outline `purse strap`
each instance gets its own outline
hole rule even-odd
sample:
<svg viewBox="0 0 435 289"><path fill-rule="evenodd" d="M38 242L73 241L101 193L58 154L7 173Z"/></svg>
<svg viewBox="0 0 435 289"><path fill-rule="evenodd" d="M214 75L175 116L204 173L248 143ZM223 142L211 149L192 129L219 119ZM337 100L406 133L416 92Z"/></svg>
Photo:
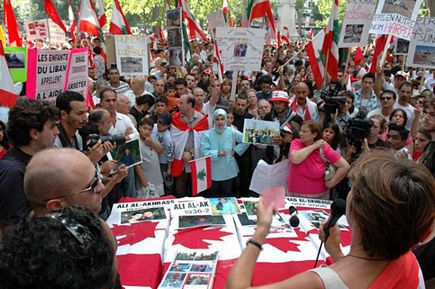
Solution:
<svg viewBox="0 0 435 289"><path fill-rule="evenodd" d="M320 154L320 156L325 163L326 167L327 166L329 165L329 161L327 160L325 155L323 151L323 145L319 148Z"/></svg>

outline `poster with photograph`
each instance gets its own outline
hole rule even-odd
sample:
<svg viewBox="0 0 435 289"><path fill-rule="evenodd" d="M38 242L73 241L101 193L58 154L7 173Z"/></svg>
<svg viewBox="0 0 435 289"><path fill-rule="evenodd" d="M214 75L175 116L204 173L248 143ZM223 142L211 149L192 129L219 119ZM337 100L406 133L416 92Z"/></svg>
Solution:
<svg viewBox="0 0 435 289"><path fill-rule="evenodd" d="M251 216L255 216L257 215L256 210L256 204L258 203L258 199L251 200L247 199L243 199L243 203L245 208L246 214L251 217Z"/></svg>
<svg viewBox="0 0 435 289"><path fill-rule="evenodd" d="M166 30L168 31L167 32L168 46L171 47L182 47L182 36L181 29L179 28L170 28Z"/></svg>
<svg viewBox="0 0 435 289"><path fill-rule="evenodd" d="M412 40L409 46L407 61L406 65L410 67L424 68L431 69L435 69L435 17L430 18L428 17L419 17L416 24L413 35Z"/></svg>
<svg viewBox="0 0 435 289"><path fill-rule="evenodd" d="M45 41L48 36L48 24L47 19L43 19L41 20L25 21L24 24L25 30L26 28L27 39L33 42L34 42L39 39L41 39Z"/></svg>
<svg viewBox="0 0 435 289"><path fill-rule="evenodd" d="M262 144L269 145L273 145L275 138L280 137L279 126L279 122L275 121L267 121L252 119L244 119L243 142L245 143Z"/></svg>
<svg viewBox="0 0 435 289"><path fill-rule="evenodd" d="M238 206L237 199L234 197L222 197L220 198L209 198L209 200L212 212L213 215L232 214L239 214L240 210Z"/></svg>
<svg viewBox="0 0 435 289"><path fill-rule="evenodd" d="M27 48L23 47L12 47L6 46L4 48L5 54L5 58L11 75L13 82L25 82L27 78Z"/></svg>
<svg viewBox="0 0 435 289"><path fill-rule="evenodd" d="M228 25L226 24L224 16L222 11L220 10L213 13L211 13L207 16L208 22L208 30L211 35L216 35L216 27L227 27Z"/></svg>
<svg viewBox="0 0 435 289"><path fill-rule="evenodd" d="M178 66L182 66L183 64L183 51L182 47L171 47L173 48L169 48L169 64L171 65Z"/></svg>
<svg viewBox="0 0 435 289"><path fill-rule="evenodd" d="M344 18L341 30L339 41L339 47L348 47L363 46L367 45L369 36L369 31L376 7L376 0L348 0L347 3L347 9Z"/></svg>
<svg viewBox="0 0 435 289"><path fill-rule="evenodd" d="M167 26L166 24L167 28L169 28L176 27L181 28L181 8L177 8L175 9L167 10L166 12Z"/></svg>
<svg viewBox="0 0 435 289"><path fill-rule="evenodd" d="M180 215L211 215L212 211L211 210L210 203L208 199L200 198L193 198L185 201L182 199L175 202L171 208L171 212L173 216Z"/></svg>
<svg viewBox="0 0 435 289"><path fill-rule="evenodd" d="M261 65L263 49L263 45L266 33L265 30L251 28L229 27L216 27L216 38L221 55L221 59L225 70L240 71L258 71L261 69Z"/></svg>
<svg viewBox="0 0 435 289"><path fill-rule="evenodd" d="M28 49L28 62L27 79L26 94L27 98L55 102L56 98L64 89L67 78L67 69L69 58L71 51L69 50L40 50L35 48L35 49Z"/></svg>
<svg viewBox="0 0 435 289"><path fill-rule="evenodd" d="M113 160L117 160L117 166L124 165L129 168L142 162L141 155L139 140L135 139L136 140L131 140L123 144L119 145L110 151Z"/></svg>
<svg viewBox="0 0 435 289"><path fill-rule="evenodd" d="M64 90L69 90L77 92L84 96L86 99L88 92L88 48L80 48L78 49L73 49L70 56L68 66L68 76L67 80L65 84Z"/></svg>
<svg viewBox="0 0 435 289"><path fill-rule="evenodd" d="M147 208L135 210L128 210L121 213L121 224L131 224L135 223L151 221L160 220L166 219L166 215L165 210L163 207L155 207L151 208Z"/></svg>
<svg viewBox="0 0 435 289"><path fill-rule="evenodd" d="M371 26L369 33L390 35L407 40L411 40L413 31L419 11L421 5L424 0L380 0L377 7Z"/></svg>
<svg viewBox="0 0 435 289"><path fill-rule="evenodd" d="M408 53L409 47L409 41L403 39L397 38L395 38L394 41L394 54L397 55L404 55Z"/></svg>
<svg viewBox="0 0 435 289"><path fill-rule="evenodd" d="M237 214L236 224L239 226L247 226L252 227L256 226L256 220L253 220L253 218L249 218L249 216L245 213L240 213L242 214Z"/></svg>
<svg viewBox="0 0 435 289"><path fill-rule="evenodd" d="M225 220L222 215L197 215L193 216L179 216L178 222L179 220L178 227L179 229L183 229L196 227L211 226L225 226L226 224Z"/></svg>
<svg viewBox="0 0 435 289"><path fill-rule="evenodd" d="M148 41L146 35L114 35L115 45L116 63L121 75L131 76L148 74L149 70L148 50L149 46L147 45Z"/></svg>

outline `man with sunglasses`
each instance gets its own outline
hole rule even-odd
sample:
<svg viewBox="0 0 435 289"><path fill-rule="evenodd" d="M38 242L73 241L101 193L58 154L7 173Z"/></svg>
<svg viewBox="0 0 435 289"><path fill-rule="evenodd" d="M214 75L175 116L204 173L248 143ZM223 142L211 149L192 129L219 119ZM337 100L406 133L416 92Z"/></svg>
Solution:
<svg viewBox="0 0 435 289"><path fill-rule="evenodd" d="M389 118L394 109L394 104L396 103L396 99L397 97L395 92L391 90L386 90L382 92L380 96L381 108L376 109L369 112L367 116L367 119L374 115L381 115L386 119L384 120L389 121Z"/></svg>

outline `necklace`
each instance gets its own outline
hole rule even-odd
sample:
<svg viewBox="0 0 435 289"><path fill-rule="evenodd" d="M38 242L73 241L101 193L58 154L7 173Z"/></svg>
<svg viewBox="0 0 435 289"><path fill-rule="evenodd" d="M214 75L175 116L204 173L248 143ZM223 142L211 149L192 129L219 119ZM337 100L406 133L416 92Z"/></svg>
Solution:
<svg viewBox="0 0 435 289"><path fill-rule="evenodd" d="M349 255L345 255L347 256L355 258L364 260L369 261L386 261L385 259L377 258L373 258L358 256L351 254L347 254Z"/></svg>

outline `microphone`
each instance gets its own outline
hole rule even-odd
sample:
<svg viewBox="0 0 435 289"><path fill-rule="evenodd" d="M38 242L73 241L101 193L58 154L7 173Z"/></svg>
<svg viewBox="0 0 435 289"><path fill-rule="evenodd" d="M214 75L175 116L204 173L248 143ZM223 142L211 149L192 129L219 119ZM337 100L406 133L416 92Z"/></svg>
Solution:
<svg viewBox="0 0 435 289"><path fill-rule="evenodd" d="M324 228L327 239L329 236L329 232L330 228L334 226L337 222L340 217L345 214L346 208L346 204L345 200L341 199L335 199L331 205L331 212L329 217L326 222Z"/></svg>
<svg viewBox="0 0 435 289"><path fill-rule="evenodd" d="M292 228L293 227L298 227L300 223L298 216L298 212L296 208L297 207L291 206L289 208L290 217L289 222Z"/></svg>

